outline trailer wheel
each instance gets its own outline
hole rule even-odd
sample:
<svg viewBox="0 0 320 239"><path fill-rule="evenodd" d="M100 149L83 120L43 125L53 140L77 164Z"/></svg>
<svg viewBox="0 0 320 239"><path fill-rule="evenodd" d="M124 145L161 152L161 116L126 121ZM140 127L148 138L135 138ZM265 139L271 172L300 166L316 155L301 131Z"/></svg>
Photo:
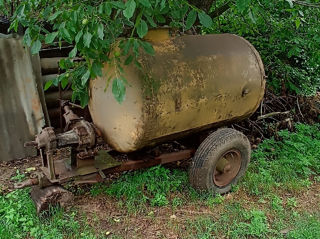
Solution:
<svg viewBox="0 0 320 239"><path fill-rule="evenodd" d="M221 194L226 193L231 190L232 185L235 185L239 179L243 176L249 164L251 151L250 144L248 138L240 132L236 130L228 128L224 128L216 131L209 135L200 145L196 152L191 165L189 173L190 182L193 187L200 190L207 190L214 193L219 193Z"/></svg>

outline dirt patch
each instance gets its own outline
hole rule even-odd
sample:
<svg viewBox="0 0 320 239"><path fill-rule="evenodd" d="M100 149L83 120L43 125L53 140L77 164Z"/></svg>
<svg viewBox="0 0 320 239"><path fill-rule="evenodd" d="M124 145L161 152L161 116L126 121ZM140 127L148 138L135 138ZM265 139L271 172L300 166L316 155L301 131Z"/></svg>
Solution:
<svg viewBox="0 0 320 239"><path fill-rule="evenodd" d="M301 212L307 212L309 213L320 212L320 183L316 183L312 185L308 189L298 193L296 196L297 204L297 210Z"/></svg>
<svg viewBox="0 0 320 239"><path fill-rule="evenodd" d="M77 209L85 214L87 218L87 222L99 233L103 232L107 234L120 235L126 238L158 238L160 235L166 238L179 238L174 233L165 229L167 222L172 214L171 210L168 208L152 208L148 213L148 208L145 209L146 213L128 214L126 210L122 209L117 206L117 201L111 199L104 196L93 197L89 196L81 196L75 201Z"/></svg>
<svg viewBox="0 0 320 239"><path fill-rule="evenodd" d="M128 213L126 209L118 206L118 201L106 196L101 196L93 197L89 195L76 197L75 206L78 211L84 214L87 219L87 222L99 233L103 232L107 234L119 235L125 238L170 238L168 239L182 238L177 232L186 231L187 229L187 222L192 221L196 218L201 217L209 217L217 220L223 208L223 204L215 205L214 209L209 207L202 202L188 203L175 209L169 206L167 207L153 207L146 205L142 210L135 213ZM227 196L228 198L224 201L232 200L232 198Z"/></svg>
<svg viewBox="0 0 320 239"><path fill-rule="evenodd" d="M17 170L20 174L24 174L27 178L32 172L33 174L38 167L39 169L40 163L40 157L31 157L29 158L25 158L25 159L7 162L0 162L0 193L6 193L12 191L13 189L14 183L19 179L13 179L13 177L17 175Z"/></svg>
<svg viewBox="0 0 320 239"><path fill-rule="evenodd" d="M238 201L244 209L249 210L253 208L265 211L269 221L273 222L274 211L270 211L270 199L260 200L262 197L251 196L241 189L236 192L224 195L222 204L215 204L208 206L205 201L193 202L189 202L184 205L174 209L170 207L159 207L161 208L146 206L141 213L132 214L128 213L124 208L118 207L118 201L106 196L90 197L92 196L80 196L76 202L76 208L85 214L91 226L97 231L120 236L124 238L184 238L190 231L190 222L200 218L209 218L213 221L218 221L225 211L225 206ZM296 198L296 206L294 210L301 213L309 212L310 213L320 212L320 183L314 183L310 188L294 193L288 193L280 192L284 207L287 208L287 198Z"/></svg>

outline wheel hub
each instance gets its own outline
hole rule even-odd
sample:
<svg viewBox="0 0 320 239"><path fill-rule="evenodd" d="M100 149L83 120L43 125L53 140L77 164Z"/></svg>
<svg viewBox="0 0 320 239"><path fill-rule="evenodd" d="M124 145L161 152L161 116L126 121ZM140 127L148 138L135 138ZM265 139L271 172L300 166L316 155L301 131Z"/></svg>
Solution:
<svg viewBox="0 0 320 239"><path fill-rule="evenodd" d="M241 167L241 163L242 159L241 154L239 150L234 149L225 153L218 161L214 169L213 179L215 184L220 187L223 187L229 184L237 175Z"/></svg>

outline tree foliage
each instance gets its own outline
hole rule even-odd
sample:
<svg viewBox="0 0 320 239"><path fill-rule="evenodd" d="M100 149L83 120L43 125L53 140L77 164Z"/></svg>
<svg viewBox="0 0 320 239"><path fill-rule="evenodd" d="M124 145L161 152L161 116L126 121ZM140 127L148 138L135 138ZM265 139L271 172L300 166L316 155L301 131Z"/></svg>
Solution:
<svg viewBox="0 0 320 239"><path fill-rule="evenodd" d="M82 105L86 105L88 101L88 81L102 75L102 69L103 63L107 62L116 66L115 79L109 79L107 85L112 80L112 91L117 101L121 103L124 99L127 82L123 75L123 64L135 63L139 67L138 59L140 47L150 54L154 54L152 46L143 40L149 29L165 25L182 29L191 28L198 18L201 24L206 27L211 27L212 19L203 11L183 0L130 0L126 1L90 0L86 1L78 0L23 0L18 4L12 19L11 28L16 31L20 24L25 28L24 43L31 48L31 53L37 53L41 47L41 43L52 44L57 40L61 46L63 41L74 45L74 49L70 53L68 59L60 61L60 66L65 72L56 79L46 83L45 89L60 82L64 88L70 79L72 80L73 100L80 100ZM82 57L84 61L76 62L72 60L76 56ZM184 19L190 16L186 23ZM124 62L120 59L125 58Z"/></svg>
<svg viewBox="0 0 320 239"><path fill-rule="evenodd" d="M280 93L292 93L306 95L312 95L319 89L320 83L320 27L319 23L320 17L320 0L308 1L282 0L238 0L233 4L229 4L229 9L215 20L212 28L206 31L209 33L231 32L243 36L253 44L262 56L268 78L268 86ZM210 11L212 12L224 5L226 1L217 0Z"/></svg>
<svg viewBox="0 0 320 239"><path fill-rule="evenodd" d="M88 101L88 81L102 75L102 66L106 62L115 66L115 79L105 76L107 87L112 80L112 92L119 103L125 99L126 86L129 84L123 76L123 65L134 63L139 68L137 58L141 49L152 55L154 51L151 45L143 40L149 29L163 26L167 26L185 31L192 28L200 33L216 33L231 32L245 37L256 47L262 56L269 80L269 86L279 92L288 92L300 94L313 94L318 89L320 82L320 52L318 47L320 42L319 27L320 8L319 0L298 1L298 0L210 0L205 1L191 0L128 0L124 1L96 0L22 0L15 5L10 7L15 9L12 19L11 29L17 31L19 24L25 28L24 43L31 48L31 53L37 53L41 47L41 43L52 44L58 41L60 45L66 42L74 46L67 59L60 61L60 66L65 72L56 79L46 83L45 89L60 83L64 89L71 80L74 100L80 100L82 105L86 105ZM5 15L13 11L7 9L12 1L0 0L0 8ZM77 62L72 59L77 56L83 57L84 61Z"/></svg>

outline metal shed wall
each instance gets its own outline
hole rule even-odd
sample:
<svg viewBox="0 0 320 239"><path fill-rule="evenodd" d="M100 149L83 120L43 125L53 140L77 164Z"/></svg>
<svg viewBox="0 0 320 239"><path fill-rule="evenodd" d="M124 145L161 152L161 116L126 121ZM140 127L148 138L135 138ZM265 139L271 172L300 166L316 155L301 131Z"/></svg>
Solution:
<svg viewBox="0 0 320 239"><path fill-rule="evenodd" d="M23 46L21 40L17 38L5 37L0 37L0 161L7 161L33 155L35 154L35 150L23 147L24 142L34 139L35 134L39 133L41 129L45 124L44 116L37 89L36 78L32 63L32 58L28 49Z"/></svg>

